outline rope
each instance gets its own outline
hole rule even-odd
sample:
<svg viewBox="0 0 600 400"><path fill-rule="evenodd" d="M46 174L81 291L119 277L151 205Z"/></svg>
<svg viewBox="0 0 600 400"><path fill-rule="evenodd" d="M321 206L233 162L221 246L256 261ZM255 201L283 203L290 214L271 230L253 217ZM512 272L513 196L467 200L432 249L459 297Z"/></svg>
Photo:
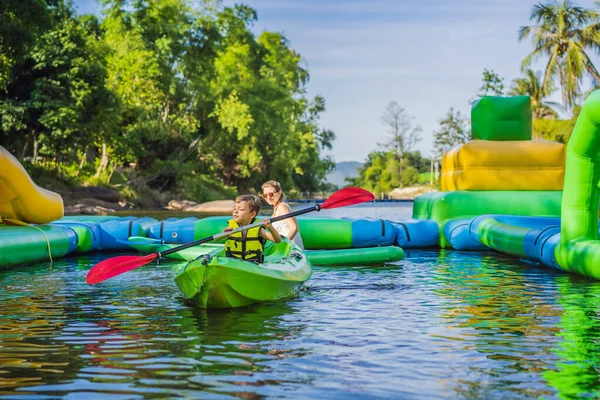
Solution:
<svg viewBox="0 0 600 400"><path fill-rule="evenodd" d="M37 226L21 221L5 217L0 217L0 224L19 226L32 227L41 232L44 237L46 241L47 249L51 265L53 264L53 260L51 252L51 248L49 239L46 234L42 229Z"/></svg>

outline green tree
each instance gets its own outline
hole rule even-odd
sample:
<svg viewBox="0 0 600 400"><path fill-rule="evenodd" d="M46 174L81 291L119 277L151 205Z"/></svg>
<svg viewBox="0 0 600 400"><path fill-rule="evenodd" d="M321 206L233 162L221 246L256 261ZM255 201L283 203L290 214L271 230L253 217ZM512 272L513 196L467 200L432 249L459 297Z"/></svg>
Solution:
<svg viewBox="0 0 600 400"><path fill-rule="evenodd" d="M358 170L359 176L353 179L347 179L349 184L362 187L375 193L388 193L394 189L403 186L415 184L419 182L419 170L409 161L419 156L418 152L412 153L406 153L407 157L401 162L405 165L401 166L393 150L383 151L376 151L369 153L366 161L362 167Z"/></svg>
<svg viewBox="0 0 600 400"><path fill-rule="evenodd" d="M393 101L388 104L384 113L381 118L381 122L386 126L391 137L390 141L384 144L385 149L393 150L397 158L400 159L404 156L405 152L410 152L417 143L422 140L421 134L423 130L420 126L413 126L411 121L413 118L409 116L403 108L399 106L397 102Z"/></svg>
<svg viewBox="0 0 600 400"><path fill-rule="evenodd" d="M408 152L405 154L405 158L408 165L414 167L419 173L426 172L430 172L430 166L431 160L421 155L420 151L414 151L412 152Z"/></svg>
<svg viewBox="0 0 600 400"><path fill-rule="evenodd" d="M318 188L325 175L334 166L330 159L321 159L320 151L330 146L334 136L332 132L318 128L318 117L325 109L325 100L318 96L312 100L306 99L304 86L308 78L306 70L302 67L300 55L290 48L287 39L279 33L264 32L256 39L246 27L255 20L255 14L246 6L237 6L231 9L226 8L219 18L220 29L232 32L217 50L215 64L215 74L211 84L217 107L211 115L219 122L203 141L209 142L218 157L214 159L217 170L226 182L243 190L259 187L264 180L277 178L285 187L296 186L299 190L313 191ZM234 94L237 99L224 102ZM222 108L223 104L230 104L228 109Z"/></svg>
<svg viewBox="0 0 600 400"><path fill-rule="evenodd" d="M440 120L440 125L439 130L433 132L434 140L434 150L440 158L444 150L455 145L465 143L469 140L471 135L467 120L460 112L451 108L446 116Z"/></svg>
<svg viewBox="0 0 600 400"><path fill-rule="evenodd" d="M109 168L111 161L116 165L134 163L140 171L150 171L153 175L152 183L163 189L169 184L173 184L175 171L180 169L200 124L189 105L193 96L189 79L186 79L185 46L195 44L192 32L191 10L184 2L179 0L134 2L130 8L125 0L105 0L105 17L102 23L105 43L110 49L107 59L109 69L108 86L119 95L122 105L121 124L114 134L107 137L102 146L102 154L96 175Z"/></svg>
<svg viewBox="0 0 600 400"><path fill-rule="evenodd" d="M540 138L548 140L551 140L566 144L568 141L572 133L581 110L581 106L575 106L572 110L572 115L570 119L563 120L559 119L554 120L546 119L533 120L533 134L534 138Z"/></svg>
<svg viewBox="0 0 600 400"><path fill-rule="evenodd" d="M60 163L76 162L82 150L94 142L94 133L99 126L112 119L112 111L117 103L114 95L105 87L106 69L101 56L97 51L83 21L76 19L70 4L58 0L47 10L52 25L39 36L27 55L15 66L11 81L0 96L0 112L2 119L2 129L6 135L12 135L16 138L8 138L9 146L20 146L22 157L32 148L33 162L41 154Z"/></svg>
<svg viewBox="0 0 600 400"><path fill-rule="evenodd" d="M482 84L477 95L478 97L482 97L488 95L502 96L504 93L504 79L499 77L499 75L492 70L484 69L483 76L482 80L483 80Z"/></svg>
<svg viewBox="0 0 600 400"><path fill-rule="evenodd" d="M544 98L550 95L555 89L555 88L551 81L544 89L540 80L540 73L534 73L532 69L527 69L523 78L514 79L508 94L514 96L525 95L530 96L531 100L533 119L554 119L558 118L558 113L550 106L559 106L555 103L551 102L544 102Z"/></svg>
<svg viewBox="0 0 600 400"><path fill-rule="evenodd" d="M397 102L393 101L388 104L384 113L381 118L381 122L386 126L391 137L390 141L384 144L384 148L392 150L397 160L399 160L399 171L402 177L404 164L403 160L406 152L410 152L414 146L422 139L421 134L423 129L419 126L413 127L411 120L403 108L399 106ZM402 180L399 185L402 186Z"/></svg>
<svg viewBox="0 0 600 400"><path fill-rule="evenodd" d="M257 18L256 11L248 6L215 7L207 1L198 5L188 0L103 0L103 16L100 20L90 15L77 18L67 0L6 0L0 4L0 134L3 145L36 158L39 153L71 168L73 175L83 171L92 182L109 182L112 172L117 168L137 177L130 179L119 173L120 183L142 182L160 192L166 190L187 195L194 192L201 199L227 192L232 185L240 191L256 190L267 179L278 179L286 188L313 191L322 188L325 175L334 165L331 159L322 155L323 150L330 149L336 134L320 127L320 117L325 109L325 101L320 95L310 99L305 92L309 74L301 57L281 33L265 32L256 37L250 28Z"/></svg>
<svg viewBox="0 0 600 400"><path fill-rule="evenodd" d="M12 80L12 69L24 60L31 48L35 43L38 36L51 27L51 23L50 8L45 0L4 0L0 2L0 90L5 89L7 84Z"/></svg>
<svg viewBox="0 0 600 400"><path fill-rule="evenodd" d="M533 6L530 19L535 21L536 25L521 27L519 31L519 41L532 36L535 49L523 60L522 65L523 71L541 57L548 57L542 84L543 90L549 90L552 79L558 78L562 93L562 102L564 107L572 107L576 102L580 94L580 84L585 70L595 81L597 86L600 82L600 76L587 51L600 52L600 37L599 12L576 6L569 0L551 0L545 3L539 3Z"/></svg>

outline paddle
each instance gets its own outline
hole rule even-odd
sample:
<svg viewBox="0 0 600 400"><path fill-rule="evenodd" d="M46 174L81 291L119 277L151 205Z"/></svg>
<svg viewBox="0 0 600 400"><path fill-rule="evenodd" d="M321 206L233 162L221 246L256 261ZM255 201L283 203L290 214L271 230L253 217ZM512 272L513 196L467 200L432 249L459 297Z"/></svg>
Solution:
<svg viewBox="0 0 600 400"><path fill-rule="evenodd" d="M176 247L162 252L158 252L143 256L120 256L107 259L95 265L87 274L86 281L89 285L99 283L118 275L147 264L165 255L180 251L190 247L226 237L232 234L240 232L263 225L262 221L251 224L246 225L235 229L231 231L223 232ZM374 195L363 189L350 187L342 189L334 193L330 196L321 204L315 204L314 206L269 219L270 223L293 217L314 211L319 211L322 209L330 209L353 205L374 200Z"/></svg>

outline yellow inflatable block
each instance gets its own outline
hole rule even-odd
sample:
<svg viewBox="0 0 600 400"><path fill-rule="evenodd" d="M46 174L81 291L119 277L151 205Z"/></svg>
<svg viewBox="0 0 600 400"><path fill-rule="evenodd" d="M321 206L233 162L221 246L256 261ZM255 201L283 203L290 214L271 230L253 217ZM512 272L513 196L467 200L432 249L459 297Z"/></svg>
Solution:
<svg viewBox="0 0 600 400"><path fill-rule="evenodd" d="M565 146L560 143L542 140L526 141L498 141L475 140L454 147L444 154L442 158L442 164L441 185L442 191L473 190L487 191L492 190L524 190L535 191L546 190L550 191L562 190L564 181L565 159Z"/></svg>
<svg viewBox="0 0 600 400"><path fill-rule="evenodd" d="M26 171L16 158L9 153L6 149L0 146L0 217L6 217L30 223L44 224L62 218L64 214L64 208L62 198L59 194L50 191L39 187L33 182Z"/></svg>

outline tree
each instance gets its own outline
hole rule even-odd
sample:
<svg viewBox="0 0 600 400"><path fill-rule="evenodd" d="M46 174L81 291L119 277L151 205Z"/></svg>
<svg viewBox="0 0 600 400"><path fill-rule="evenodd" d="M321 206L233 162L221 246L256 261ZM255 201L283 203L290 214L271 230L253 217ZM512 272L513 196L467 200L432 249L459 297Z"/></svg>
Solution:
<svg viewBox="0 0 600 400"><path fill-rule="evenodd" d="M500 78L498 74L491 70L484 69L483 76L483 82L481 86L477 95L478 97L482 97L487 95L491 95L502 96L504 93L504 87L503 78Z"/></svg>
<svg viewBox="0 0 600 400"><path fill-rule="evenodd" d="M2 0L0 3L0 90L4 89L11 79L11 71L13 67L23 61L35 43L38 36L51 27L51 23L50 8L45 0Z"/></svg>
<svg viewBox="0 0 600 400"><path fill-rule="evenodd" d="M466 143L470 138L471 133L468 127L466 118L459 112L451 108L446 116L440 120L440 126L439 130L434 132L434 150L440 158L442 153L446 148L459 144Z"/></svg>
<svg viewBox="0 0 600 400"><path fill-rule="evenodd" d="M320 95L310 99L305 92L309 76L304 62L282 34L274 32L252 33L251 26L257 19L256 11L247 6L222 7L219 2L194 2L190 0L101 0L105 10L101 19L91 15L76 17L68 0L0 0L0 143L22 156L37 153L56 160L76 174L86 165L85 174L91 183L109 183L112 172L118 167L125 172L118 177L123 182L134 182L176 195L201 194L194 199L203 199L203 189L224 194L233 186L239 191L255 190L266 179L278 179L286 188L314 191L322 188L325 175L335 164L321 153L332 146L336 134L320 126L319 118L325 109L325 101Z"/></svg>
<svg viewBox="0 0 600 400"><path fill-rule="evenodd" d="M561 119L538 119L533 121L533 137L536 139L540 138L548 140L551 140L566 144L569 140L579 116L581 110L581 106L574 106L572 110L572 114L570 118L565 120Z"/></svg>
<svg viewBox="0 0 600 400"><path fill-rule="evenodd" d="M524 77L513 80L511 87L508 94L512 96L526 95L531 98L532 112L534 119L555 119L558 117L558 113L550 105L558 106L555 102L544 102L543 99L551 94L555 89L552 81L544 88L540 79L540 73L535 73L530 69L526 69Z"/></svg>
<svg viewBox="0 0 600 400"><path fill-rule="evenodd" d="M394 151L398 159L401 159L405 153L411 151L416 144L422 140L421 135L423 131L420 126L413 127L411 121L413 118L407 115L404 109L399 106L397 102L393 101L388 104L384 113L381 118L381 122L388 128L391 140L383 146Z"/></svg>
<svg viewBox="0 0 600 400"><path fill-rule="evenodd" d="M37 39L31 48L14 67L11 81L0 95L0 116L3 122L2 130L13 137L9 139L9 148L17 146L24 157L31 145L33 162L41 154L60 163L75 162L83 149L93 144L96 131L106 122L114 119L113 109L117 106L116 97L105 87L106 69L102 55L95 46L94 41L82 20L76 19L70 2L56 1L47 10L51 24Z"/></svg>
<svg viewBox="0 0 600 400"><path fill-rule="evenodd" d="M411 121L412 117L408 116L404 109L399 106L397 102L393 101L388 104L384 113L381 118L381 122L388 127L388 131L391 135L391 139L388 143L384 144L384 148L391 149L394 153L397 160L399 160L400 176L403 174L403 160L405 153L411 151L414 146L422 139L421 134L423 130L420 126L413 127Z"/></svg>
<svg viewBox="0 0 600 400"><path fill-rule="evenodd" d="M543 90L549 90L552 80L558 77L562 93L562 105L569 108L575 104L580 94L580 84L585 70L595 81L596 85L600 84L600 75L590 58L587 51L600 52L600 14L596 11L576 6L569 0L551 0L544 4L540 3L534 5L529 20L535 20L536 25L521 27L519 31L519 41L532 36L535 49L522 61L523 71L541 57L545 56L549 57L545 69L542 85Z"/></svg>
<svg viewBox="0 0 600 400"><path fill-rule="evenodd" d="M419 173L425 172L429 172L431 160L421 155L420 151L415 151L411 152L407 152L405 155L405 159L408 165L413 166Z"/></svg>
<svg viewBox="0 0 600 400"><path fill-rule="evenodd" d="M365 163L358 171L359 175L355 178L345 180L353 186L359 186L376 193L388 193L395 188L415 184L419 182L419 172L418 167L410 162L418 160L419 163L425 163L420 157L420 152L408 153L402 162L404 164L401 169L401 163L397 158L393 150L383 151L374 151L369 154Z"/></svg>

